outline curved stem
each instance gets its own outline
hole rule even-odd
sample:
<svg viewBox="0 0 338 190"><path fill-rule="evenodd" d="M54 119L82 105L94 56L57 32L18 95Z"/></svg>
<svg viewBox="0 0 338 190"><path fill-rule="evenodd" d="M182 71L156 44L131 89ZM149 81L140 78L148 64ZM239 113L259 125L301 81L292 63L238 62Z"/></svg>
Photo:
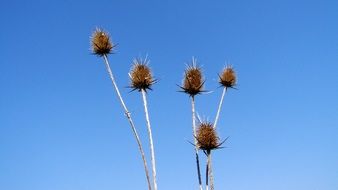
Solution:
<svg viewBox="0 0 338 190"><path fill-rule="evenodd" d="M203 190L202 185L201 175L200 168L199 157L197 144L196 133L196 125L195 108L195 103L194 96L191 96L192 112L192 121L193 125L192 123L193 134L195 149L195 153L197 169L198 176L199 188L201 190Z"/></svg>
<svg viewBox="0 0 338 190"><path fill-rule="evenodd" d="M148 107L147 104L146 93L144 89L141 90L141 91L143 99L145 114L146 118L147 126L148 131L149 139L151 154L152 171L153 177L153 184L154 190L157 190L156 172L156 168L155 155L153 141L152 132L149 117Z"/></svg>
<svg viewBox="0 0 338 190"><path fill-rule="evenodd" d="M223 90L220 101L219 103L217 112L216 117L214 123L214 128L216 128L219 117L219 116L223 102L225 94L227 90L227 88L223 88Z"/></svg>
<svg viewBox="0 0 338 190"><path fill-rule="evenodd" d="M134 136L137 142L139 151L140 151L143 162L145 172L148 185L148 189L150 190L152 189L150 181L149 173L145 156L140 139L134 124L130 113L127 108L120 93L119 89L115 80L111 69L108 60L107 55L105 55L103 56L107 71L108 71L109 75L116 92L122 106L124 110L126 116L128 120L132 130Z"/></svg>

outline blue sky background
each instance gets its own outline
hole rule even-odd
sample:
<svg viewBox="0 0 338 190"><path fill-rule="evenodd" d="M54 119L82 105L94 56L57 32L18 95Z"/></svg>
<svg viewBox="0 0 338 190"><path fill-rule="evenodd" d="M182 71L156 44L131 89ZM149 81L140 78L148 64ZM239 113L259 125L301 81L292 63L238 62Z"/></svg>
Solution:
<svg viewBox="0 0 338 190"><path fill-rule="evenodd" d="M100 1L23 1L1 1L0 12L1 31L0 40L0 190L79 190L146 189L143 167L137 147L105 69L102 59L91 55L89 37L97 25L110 32L114 42L119 44L115 54L109 57L114 72L146 148L147 138L141 96L138 92L129 93L127 75L133 58L148 55L154 74L159 81L149 95L149 107L156 150L159 190L181 189L197 189L197 184L193 148L187 141L192 140L190 104L188 96L177 92L186 65L194 55L202 67L206 77L206 88L214 93L197 97L197 110L202 117L213 121L221 92L217 82L217 75L227 62L232 64L238 73L238 90L231 90L226 95L218 130L221 139L230 136L226 144L228 148L217 151L213 156L216 189L243 190L338 190L338 23L338 1L289 0L277 1L264 0L258 1L219 0L151 1L110 0Z"/></svg>

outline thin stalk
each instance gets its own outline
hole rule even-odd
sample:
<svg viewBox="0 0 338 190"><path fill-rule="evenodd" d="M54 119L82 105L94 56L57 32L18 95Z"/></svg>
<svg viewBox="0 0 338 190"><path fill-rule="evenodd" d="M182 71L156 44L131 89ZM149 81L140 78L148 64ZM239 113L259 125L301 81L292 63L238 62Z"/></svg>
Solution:
<svg viewBox="0 0 338 190"><path fill-rule="evenodd" d="M219 103L217 112L213 127L216 128L219 118L220 113L224 98L225 94L227 90L226 86L225 88L224 86L222 93L221 98ZM211 152L209 156L210 158L210 164L209 162L210 166L209 169L210 185L210 189L213 190L214 190L214 179L212 167L211 158Z"/></svg>
<svg viewBox="0 0 338 190"><path fill-rule="evenodd" d="M191 96L192 112L192 122L193 134L195 149L196 162L197 168L198 177L199 185L199 189L202 190L203 190L201 176L200 168L199 157L197 143L197 141L196 136L197 138L196 131L196 125L195 108L195 103L194 96Z"/></svg>
<svg viewBox="0 0 338 190"><path fill-rule="evenodd" d="M214 127L215 129L219 118L220 113L224 98L225 94L227 90L226 86L225 88L224 86L220 101L219 103L217 112L214 124Z"/></svg>
<svg viewBox="0 0 338 190"><path fill-rule="evenodd" d="M148 187L149 190L153 190L152 189L150 181L149 173L145 156L140 139L134 124L130 113L127 108L121 95L119 89L115 80L111 69L108 60L107 55L105 55L103 56L107 71L108 71L109 75L116 92L122 106L124 110L126 116L128 120L132 130L134 136L137 142L139 151L140 151L143 162L145 172L147 181Z"/></svg>
<svg viewBox="0 0 338 190"><path fill-rule="evenodd" d="M207 158L206 173L206 190L209 190L209 185L208 187L209 182L208 184L209 174L211 159L211 153L209 149L207 152Z"/></svg>
<svg viewBox="0 0 338 190"><path fill-rule="evenodd" d="M146 93L144 89L141 90L141 91L143 99L145 114L146 118L147 126L148 131L149 139L151 154L152 171L153 177L153 184L154 190L157 190L156 172L156 168L155 157L153 141L152 132L149 117L148 107L147 104Z"/></svg>
<svg viewBox="0 0 338 190"><path fill-rule="evenodd" d="M210 185L210 190L214 190L214 179L213 175L212 160L212 156L210 151L209 158L210 156L209 161L209 174L208 172Z"/></svg>

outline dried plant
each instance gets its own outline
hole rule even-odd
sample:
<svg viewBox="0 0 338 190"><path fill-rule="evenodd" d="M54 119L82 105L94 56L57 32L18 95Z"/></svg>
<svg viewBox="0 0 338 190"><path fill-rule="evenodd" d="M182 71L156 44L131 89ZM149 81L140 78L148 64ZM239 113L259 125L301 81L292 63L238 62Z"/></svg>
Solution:
<svg viewBox="0 0 338 190"><path fill-rule="evenodd" d="M211 150L218 148L220 146L218 142L220 140L219 139L211 123L210 123L204 122L206 123L201 123L197 131L197 135L196 138L198 142L198 145L199 149L203 150L207 157L206 171L205 175L206 185L206 190L210 189L209 188L209 179L211 172Z"/></svg>
<svg viewBox="0 0 338 190"><path fill-rule="evenodd" d="M220 144L219 143L219 139L216 132L211 123L207 122L204 122L200 124L198 129L197 130L197 134L196 138L198 143L197 144L199 149L206 151L210 151L214 149L219 148Z"/></svg>
<svg viewBox="0 0 338 190"><path fill-rule="evenodd" d="M194 96L203 92L203 88L204 82L202 74L201 68L196 65L196 59L193 58L192 63L185 71L184 74L183 84L179 87L183 90L181 91L184 92L190 95L190 96Z"/></svg>
<svg viewBox="0 0 338 190"><path fill-rule="evenodd" d="M148 89L151 90L151 86L157 81L154 79L153 79L151 71L147 64L149 62L145 59L146 60L139 59L135 59L130 74L129 72L129 76L131 80L131 87L134 90L143 91L141 90L147 91Z"/></svg>
<svg viewBox="0 0 338 190"><path fill-rule="evenodd" d="M140 138L136 129L130 113L128 110L122 97L119 89L116 82L110 66L109 63L107 55L112 52L112 51L115 46L110 40L109 35L101 29L96 29L96 30L93 34L91 39L92 49L93 53L104 58L104 62L106 66L107 71L109 75L116 92L122 106L124 110L124 112L128 120L134 136L137 142L138 146L143 162L145 172L148 186L148 189L151 190L152 188L151 186L149 173L147 164L144 152Z"/></svg>
<svg viewBox="0 0 338 190"><path fill-rule="evenodd" d="M223 102L225 94L228 88L234 88L235 84L236 86L237 79L236 74L234 70L231 66L226 66L225 68L219 77L219 83L224 87L222 93L218 107L214 123L214 128L216 128L218 122L219 116Z"/></svg>
<svg viewBox="0 0 338 190"><path fill-rule="evenodd" d="M212 174L212 170L211 151L220 148L220 146L227 140L226 138L223 142L219 143L219 138L215 129L212 124L213 123L207 122L201 122L197 131L197 135L196 137L198 144L197 144L199 149L203 150L207 157L206 172L206 190L210 189L209 188L209 178L211 178ZM214 188L213 181L210 186L212 190Z"/></svg>
<svg viewBox="0 0 338 190"><path fill-rule="evenodd" d="M223 88L222 94L221 96L216 115L213 128L215 129L217 125L219 118L219 117L225 94L228 88L234 88L235 85L236 87L237 79L236 74L232 66L226 66L223 70L223 71L219 76L219 82ZM210 163L209 172L209 173L211 185L211 190L215 189L214 188L214 182L213 173L211 165L211 153L208 155Z"/></svg>
<svg viewBox="0 0 338 190"><path fill-rule="evenodd" d="M207 156L206 181L206 189L209 190L209 177L211 182L210 186L212 190L214 189L214 182L212 168L211 155L211 151L220 147L220 146L224 141L221 143L219 143L219 139L215 130L218 120L225 93L228 88L233 88L236 84L236 75L234 70L231 66L227 66L219 76L219 83L224 87L220 102L218 108L214 124L213 126L211 123L201 123L197 131L196 130L195 104L194 96L203 92L204 80L202 76L202 72L200 68L196 66L196 61L194 58L192 65L187 68L184 73L184 77L181 88L182 90L181 92L187 93L191 98L192 105L193 123L193 134L195 139L194 143L196 152L196 159L197 167L200 189L203 189L200 174L198 150L201 149Z"/></svg>
<svg viewBox="0 0 338 190"><path fill-rule="evenodd" d="M151 89L151 85L156 81L152 78L151 70L148 66L148 61L147 59L141 60L143 59L134 59L134 64L129 75L131 82L131 86L135 91L136 89L142 93L142 97L144 105L145 114L149 139L150 148L151 156L152 169L153 179L153 186L154 190L157 190L156 169L155 153L153 139L150 121L149 116L147 101L146 95L146 91L147 89Z"/></svg>
<svg viewBox="0 0 338 190"><path fill-rule="evenodd" d="M234 70L231 66L226 66L221 75L219 75L219 83L225 88L233 88L236 84L236 74Z"/></svg>
<svg viewBox="0 0 338 190"><path fill-rule="evenodd" d="M192 62L190 66L185 70L184 74L183 83L180 87L182 90L181 92L183 92L189 95L191 99L192 113L192 131L194 139L195 154L196 162L197 172L199 187L200 190L203 190L202 186L202 182L200 168L199 156L196 136L196 125L195 104L195 96L203 92L203 88L204 82L203 75L200 67L197 66L197 62L195 58L192 58Z"/></svg>
<svg viewBox="0 0 338 190"><path fill-rule="evenodd" d="M110 54L115 47L116 45L111 42L110 37L108 33L101 29L97 28L93 34L92 37L91 44L93 53L99 56L102 56Z"/></svg>
<svg viewBox="0 0 338 190"><path fill-rule="evenodd" d="M198 177L199 189L203 190L201 175L200 165L199 150L203 151L207 157L206 172L206 190L209 190L209 179L211 190L215 189L214 188L211 155L212 150L218 149L227 139L220 143L220 140L216 132L216 128L225 94L228 88L234 88L237 84L237 77L234 69L230 66L226 66L219 75L219 84L224 88L219 102L214 124L200 121L197 128L196 123L195 96L204 92L204 82L205 82L201 68L197 66L197 61L193 58L191 63L184 72L182 84L180 87L182 92L188 94L191 100L192 120L192 132L194 143L197 172ZM156 81L153 76L150 67L148 66L149 60L145 59L134 59L132 68L129 73L130 81L130 86L132 89L141 92L145 114L146 123L149 140L150 151L151 155L152 175L152 185L150 178L146 159L139 135L136 130L134 123L122 97L111 69L108 59L108 55L112 53L117 45L111 42L109 34L101 29L96 29L93 33L91 39L91 46L93 54L103 58L109 75L125 114L128 120L134 136L137 142L140 153L142 158L149 190L157 190L157 180L155 152L151 125L149 117L147 98L147 94L148 90L152 90L152 86Z"/></svg>

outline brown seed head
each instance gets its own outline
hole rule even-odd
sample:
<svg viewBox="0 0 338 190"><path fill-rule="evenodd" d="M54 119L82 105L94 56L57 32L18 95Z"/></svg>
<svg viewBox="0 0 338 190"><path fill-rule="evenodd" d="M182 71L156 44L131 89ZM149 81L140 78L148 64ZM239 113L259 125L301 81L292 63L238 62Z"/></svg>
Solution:
<svg viewBox="0 0 338 190"><path fill-rule="evenodd" d="M201 68L196 66L195 62L193 59L193 64L186 69L184 75L183 83L181 87L183 91L191 96L194 96L202 92L203 90L203 85L204 83Z"/></svg>
<svg viewBox="0 0 338 190"><path fill-rule="evenodd" d="M207 123L201 123L198 129L197 130L197 138L196 136L197 142L199 144L197 144L200 149L209 151L217 148L220 146L219 141L218 143L219 139L216 132L211 123L205 122Z"/></svg>
<svg viewBox="0 0 338 190"><path fill-rule="evenodd" d="M92 49L93 53L99 56L103 56L109 54L115 46L115 45L111 43L110 39L109 34L101 29L96 29L93 34L92 37L91 41Z"/></svg>
<svg viewBox="0 0 338 190"><path fill-rule="evenodd" d="M147 66L148 62L147 60L135 59L134 62L133 66L129 74L131 81L131 87L135 90L140 90L138 91L150 89L151 91L151 87L152 85L155 81L152 76L151 69Z"/></svg>
<svg viewBox="0 0 338 190"><path fill-rule="evenodd" d="M236 84L236 74L234 70L231 66L227 66L223 71L221 75L219 77L219 83L226 88L233 88Z"/></svg>

